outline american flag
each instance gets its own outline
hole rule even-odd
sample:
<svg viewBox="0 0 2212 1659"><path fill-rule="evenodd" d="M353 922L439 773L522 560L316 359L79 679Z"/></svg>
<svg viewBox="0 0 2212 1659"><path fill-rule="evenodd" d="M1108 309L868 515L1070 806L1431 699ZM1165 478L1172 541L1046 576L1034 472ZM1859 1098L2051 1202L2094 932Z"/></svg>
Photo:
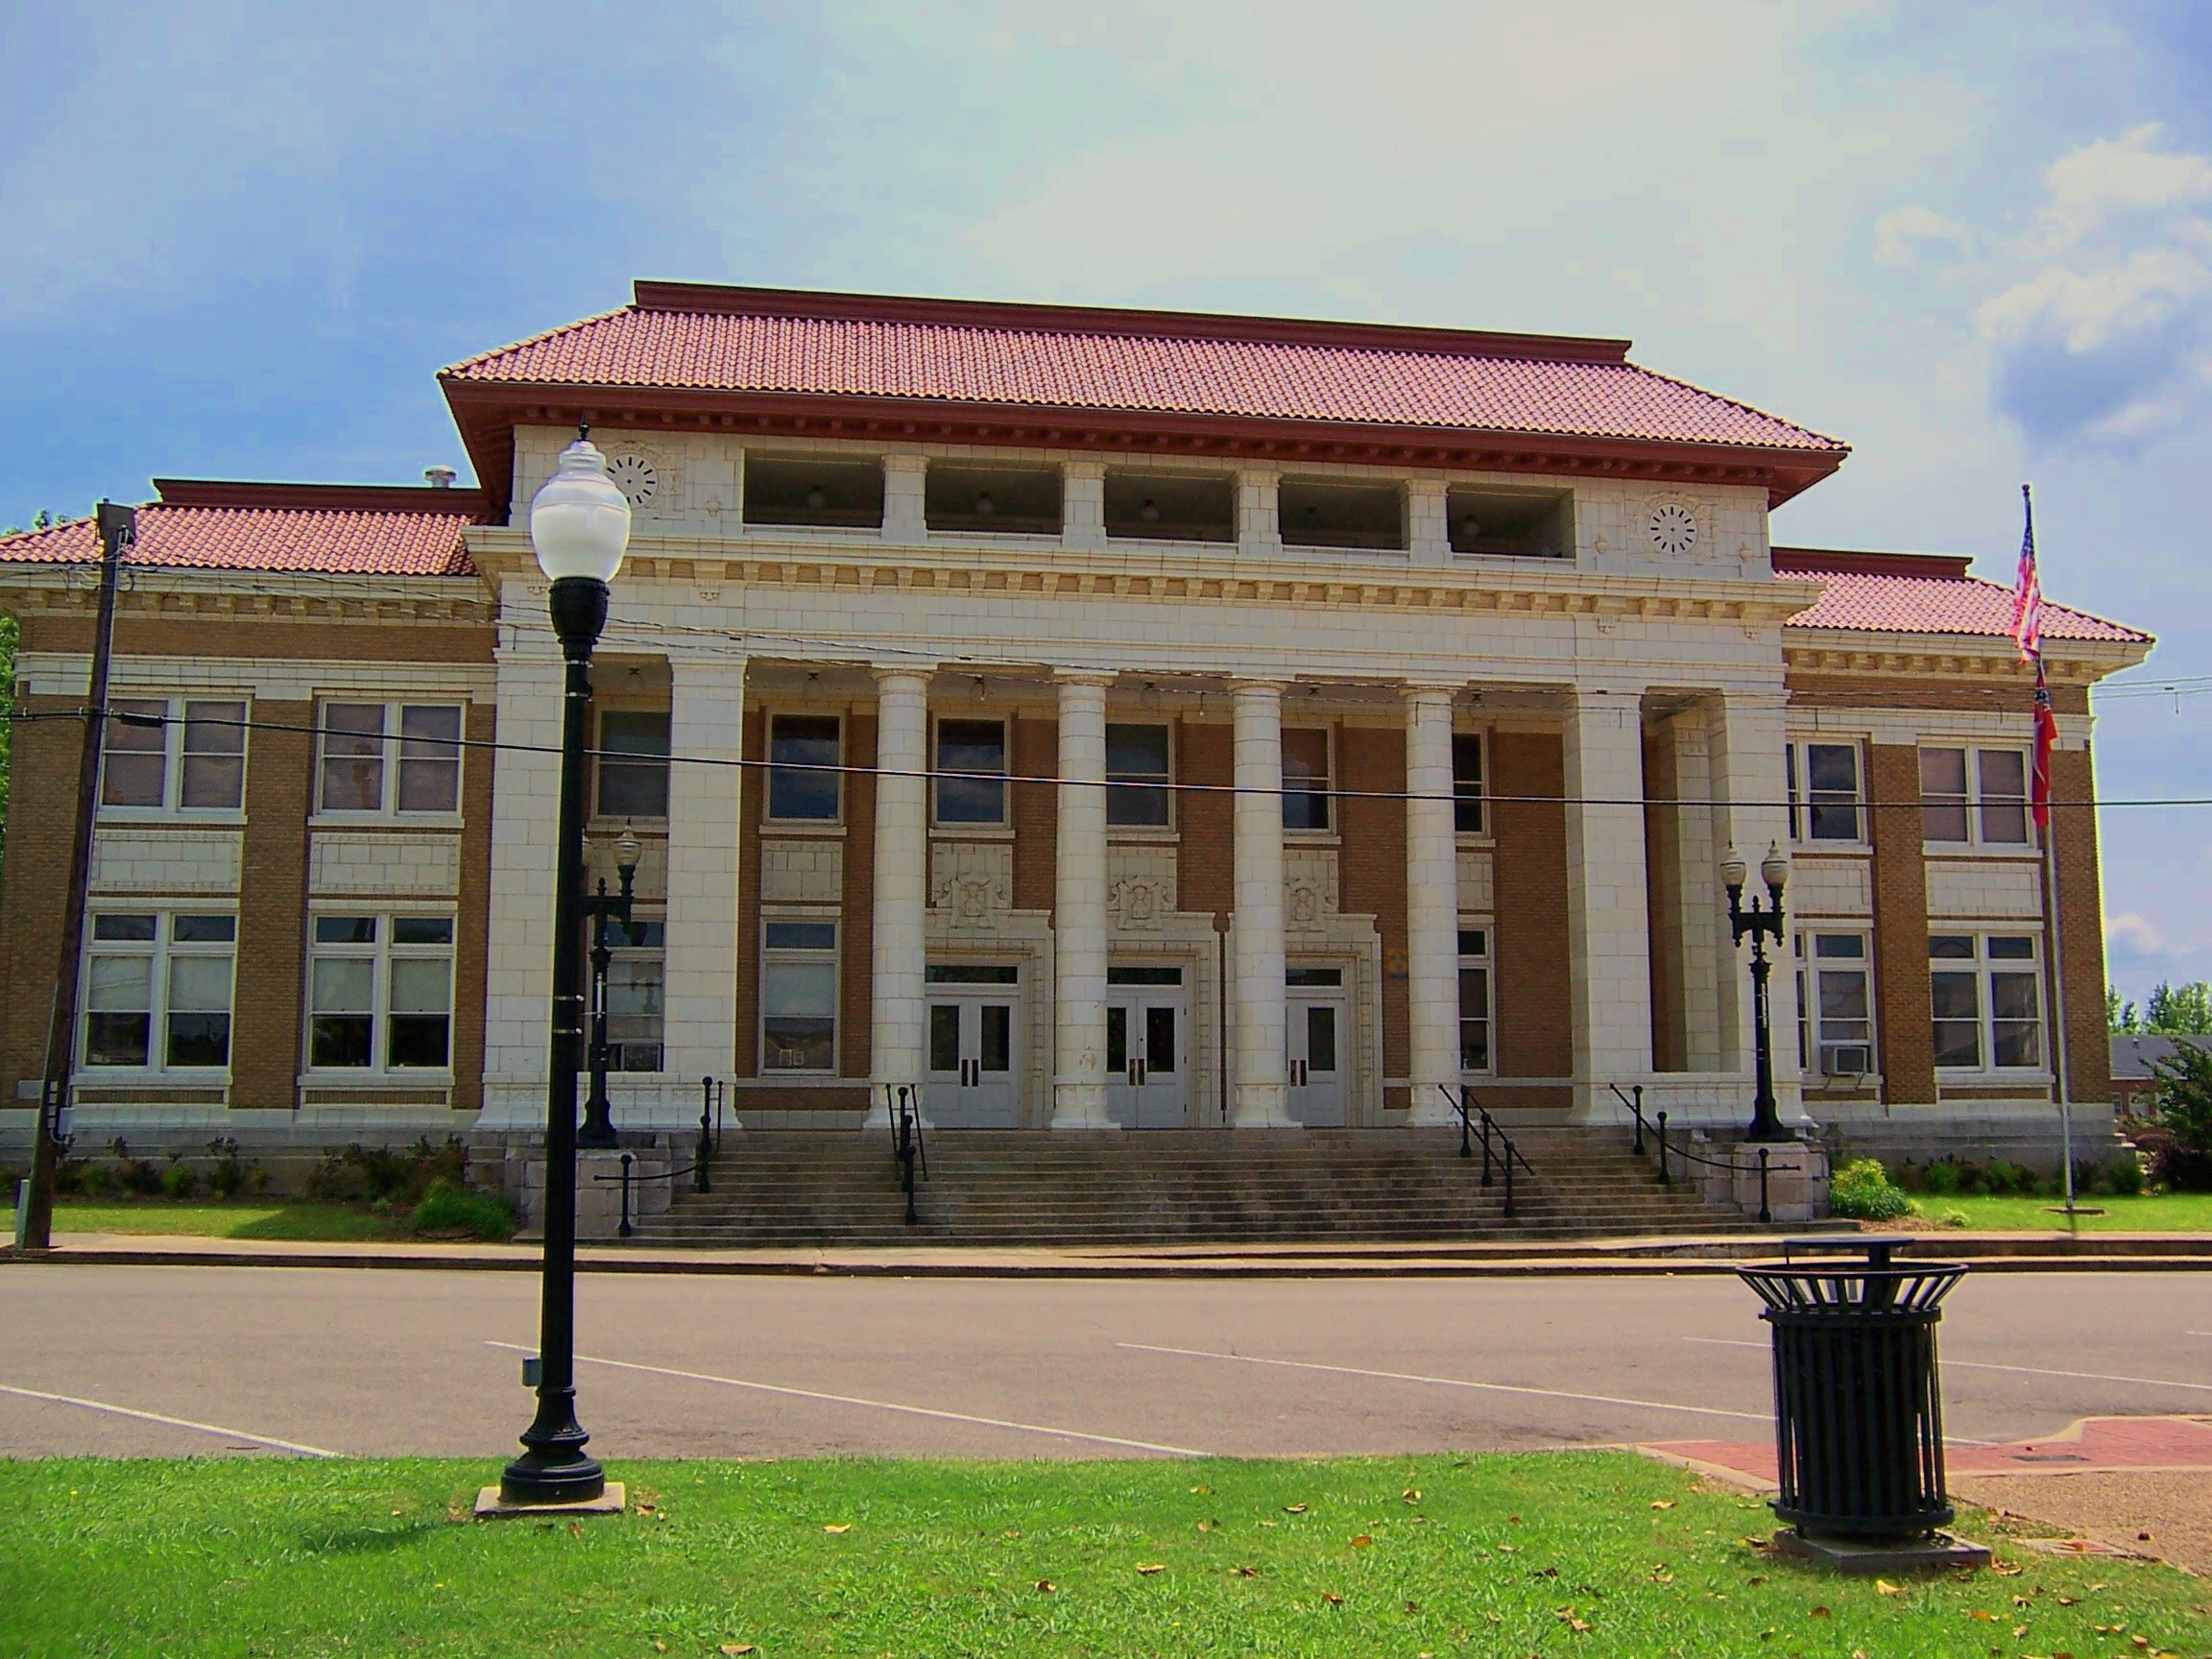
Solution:
<svg viewBox="0 0 2212 1659"><path fill-rule="evenodd" d="M2032 507L2030 486L2023 484L2023 493L2026 525L2016 574L2011 633L2024 661L2040 661L2040 653L2043 599L2038 573L2032 523Z"/></svg>
<svg viewBox="0 0 2212 1659"><path fill-rule="evenodd" d="M2055 711L2039 654L2035 660L2034 722L2035 732L2031 790L2032 809L2034 822L2038 829L2048 829L2050 818L2051 783L2051 757L2057 735Z"/></svg>

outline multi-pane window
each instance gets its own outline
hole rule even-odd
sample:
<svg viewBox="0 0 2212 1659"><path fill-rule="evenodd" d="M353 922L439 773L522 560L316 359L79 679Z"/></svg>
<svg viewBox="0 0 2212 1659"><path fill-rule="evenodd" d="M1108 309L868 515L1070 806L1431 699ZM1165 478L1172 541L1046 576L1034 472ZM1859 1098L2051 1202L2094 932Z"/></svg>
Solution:
<svg viewBox="0 0 2212 1659"><path fill-rule="evenodd" d="M1108 724L1106 728L1107 823L1116 827L1166 827L1169 823L1170 743L1168 728L1163 724Z"/></svg>
<svg viewBox="0 0 2212 1659"><path fill-rule="evenodd" d="M2041 1066L2041 980L2034 934L1935 934L1929 942L1936 1066L1961 1069L2032 1069Z"/></svg>
<svg viewBox="0 0 2212 1659"><path fill-rule="evenodd" d="M332 703L322 705L318 810L325 813L395 814L449 814L459 810L462 710L456 704Z"/></svg>
<svg viewBox="0 0 2212 1659"><path fill-rule="evenodd" d="M770 720L767 816L776 821L834 822L840 817L840 723L837 716L776 714Z"/></svg>
<svg viewBox="0 0 2212 1659"><path fill-rule="evenodd" d="M1832 1076L1863 1074L1873 1070L1869 947L1864 933L1818 933L1795 934L1799 1065L1804 1071Z"/></svg>
<svg viewBox="0 0 2212 1659"><path fill-rule="evenodd" d="M606 993L607 1033L611 1051L610 1070L619 1072L657 1072L662 1070L665 977L664 925L661 921L637 919L626 925L613 924L610 929L611 951Z"/></svg>
<svg viewBox="0 0 2212 1659"><path fill-rule="evenodd" d="M1464 1072L1490 1070L1492 1066L1491 1036L1492 1031L1491 971L1488 930L1484 928L1462 928L1458 930L1459 969L1458 973L1460 1070Z"/></svg>
<svg viewBox="0 0 2212 1659"><path fill-rule="evenodd" d="M600 715L597 770L596 811L600 816L629 819L664 819L668 813L669 791L670 716L664 712L608 709Z"/></svg>
<svg viewBox="0 0 2212 1659"><path fill-rule="evenodd" d="M1943 747L1919 750L1925 841L2023 847L2030 841L2026 753L2017 749L1975 749Z"/></svg>
<svg viewBox="0 0 2212 1659"><path fill-rule="evenodd" d="M310 923L308 1064L313 1069L369 1070L442 1070L451 1065L454 920L441 915L330 913L314 915Z"/></svg>
<svg viewBox="0 0 2212 1659"><path fill-rule="evenodd" d="M102 912L91 916L87 945L82 1050L84 1067L167 1070L226 1068L229 1063L236 916L192 912Z"/></svg>
<svg viewBox="0 0 2212 1659"><path fill-rule="evenodd" d="M832 1073L836 1069L836 1029L838 994L837 924L830 919L767 920L763 925L761 984L762 1070L769 1072Z"/></svg>
<svg viewBox="0 0 2212 1659"><path fill-rule="evenodd" d="M231 700L111 698L103 745L101 802L102 807L178 811L237 811L243 803L247 704Z"/></svg>
<svg viewBox="0 0 2212 1659"><path fill-rule="evenodd" d="M1452 744L1455 830L1479 834L1485 828L1483 789L1484 780L1482 737L1479 733L1454 733Z"/></svg>
<svg viewBox="0 0 2212 1659"><path fill-rule="evenodd" d="M1325 729L1286 729L1281 733L1283 805L1283 820L1286 830L1327 830L1330 827L1330 733Z"/></svg>
<svg viewBox="0 0 2212 1659"><path fill-rule="evenodd" d="M945 719L937 722L935 778L936 822L946 825L1003 825L1006 821L1006 793L1007 747L1004 722L997 720Z"/></svg>
<svg viewBox="0 0 2212 1659"><path fill-rule="evenodd" d="M1860 750L1856 742L1804 742L1788 743L1786 750L1791 833L1793 840L1856 842L1863 839L1860 789Z"/></svg>

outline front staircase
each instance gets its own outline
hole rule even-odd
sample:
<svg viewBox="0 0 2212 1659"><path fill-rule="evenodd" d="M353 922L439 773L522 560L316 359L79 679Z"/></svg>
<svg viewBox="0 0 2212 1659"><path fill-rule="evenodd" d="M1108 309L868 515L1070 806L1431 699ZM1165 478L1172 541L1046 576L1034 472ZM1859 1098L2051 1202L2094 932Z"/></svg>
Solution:
<svg viewBox="0 0 2212 1659"><path fill-rule="evenodd" d="M1514 1240L1751 1231L1741 1213L1705 1203L1687 1183L1666 1188L1620 1131L1527 1128L1514 1139L1534 1173L1516 1171L1513 1218L1506 1217L1503 1168L1484 1188L1481 1157L1459 1158L1456 1129L1088 1134L949 1131L927 1137L928 1179L916 1186L917 1221L908 1225L888 1135L747 1131L727 1136L704 1195L681 1182L670 1210L638 1223L639 1240L696 1246L1170 1244Z"/></svg>

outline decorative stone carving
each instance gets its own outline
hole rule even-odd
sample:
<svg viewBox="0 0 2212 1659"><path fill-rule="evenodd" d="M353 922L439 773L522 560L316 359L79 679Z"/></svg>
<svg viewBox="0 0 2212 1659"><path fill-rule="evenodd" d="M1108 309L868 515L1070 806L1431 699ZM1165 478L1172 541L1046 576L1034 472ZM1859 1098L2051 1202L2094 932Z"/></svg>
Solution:
<svg viewBox="0 0 2212 1659"><path fill-rule="evenodd" d="M1164 918L1177 910L1176 880L1176 852L1171 846L1109 846L1107 915L1110 928L1118 931L1159 931Z"/></svg>
<svg viewBox="0 0 2212 1659"><path fill-rule="evenodd" d="M947 910L949 926L956 929L988 929L995 925L997 914L1011 908L1013 881L1012 847L1004 843L939 842L931 848L930 907Z"/></svg>
<svg viewBox="0 0 2212 1659"><path fill-rule="evenodd" d="M1338 910L1337 854L1335 849L1286 847L1285 854L1285 921L1286 929L1295 932L1311 932L1325 928Z"/></svg>

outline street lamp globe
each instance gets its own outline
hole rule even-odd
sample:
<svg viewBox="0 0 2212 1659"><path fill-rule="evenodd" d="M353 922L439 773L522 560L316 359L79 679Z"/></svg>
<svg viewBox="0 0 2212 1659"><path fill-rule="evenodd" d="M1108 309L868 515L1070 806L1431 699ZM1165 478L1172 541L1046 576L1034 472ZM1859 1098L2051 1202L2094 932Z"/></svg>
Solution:
<svg viewBox="0 0 2212 1659"><path fill-rule="evenodd" d="M1779 851L1778 843L1770 842L1769 851L1761 863L1761 875L1774 901L1778 904L1787 882L1789 868L1788 860Z"/></svg>
<svg viewBox="0 0 2212 1659"><path fill-rule="evenodd" d="M1747 863L1732 845L1728 850L1721 867L1720 873L1724 887L1732 893L1740 893L1747 878L1748 870Z"/></svg>
<svg viewBox="0 0 2212 1659"><path fill-rule="evenodd" d="M582 435L560 454L557 470L532 500L529 530L539 565L548 580L585 579L611 584L622 562L631 532L630 501L609 477L603 453Z"/></svg>

